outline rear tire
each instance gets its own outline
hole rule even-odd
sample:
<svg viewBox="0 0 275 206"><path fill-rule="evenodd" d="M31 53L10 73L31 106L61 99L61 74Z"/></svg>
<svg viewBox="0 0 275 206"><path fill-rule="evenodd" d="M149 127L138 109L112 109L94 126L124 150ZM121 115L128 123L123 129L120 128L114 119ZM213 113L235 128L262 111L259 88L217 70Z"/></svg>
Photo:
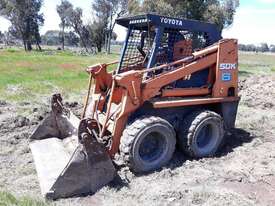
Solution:
<svg viewBox="0 0 275 206"><path fill-rule="evenodd" d="M167 121L159 117L151 116L145 116L135 120L133 123L132 123L126 127L121 138L120 149L120 153L126 165L132 170L136 172L146 172L150 171L155 170L163 166L170 161L174 152L175 148L176 141L176 137L174 129L171 124Z"/></svg>
<svg viewBox="0 0 275 206"><path fill-rule="evenodd" d="M224 136L223 121L222 117L218 114L214 112L210 111L198 111L192 113L184 119L183 124L178 134L178 142L181 149L190 156L198 158L212 156L216 153L220 146L223 141Z"/></svg>

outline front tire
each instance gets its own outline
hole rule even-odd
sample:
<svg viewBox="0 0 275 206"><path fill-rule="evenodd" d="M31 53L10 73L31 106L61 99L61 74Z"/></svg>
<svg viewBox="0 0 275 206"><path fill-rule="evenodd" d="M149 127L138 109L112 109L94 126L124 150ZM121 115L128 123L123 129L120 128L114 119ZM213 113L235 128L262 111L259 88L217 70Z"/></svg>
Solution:
<svg viewBox="0 0 275 206"><path fill-rule="evenodd" d="M214 156L223 141L224 135L224 130L223 121L222 117L218 114L214 112L210 111L198 111L192 113L184 119L183 124L179 132L178 137L178 142L181 149L190 156L198 158L203 157Z"/></svg>
<svg viewBox="0 0 275 206"><path fill-rule="evenodd" d="M121 138L120 149L120 153L124 160L126 165L132 170L137 173L150 171L155 170L163 166L169 162L174 152L175 148L176 141L176 137L174 129L171 124L167 121L159 117L151 116L145 116L135 120L133 123L132 123L126 127Z"/></svg>

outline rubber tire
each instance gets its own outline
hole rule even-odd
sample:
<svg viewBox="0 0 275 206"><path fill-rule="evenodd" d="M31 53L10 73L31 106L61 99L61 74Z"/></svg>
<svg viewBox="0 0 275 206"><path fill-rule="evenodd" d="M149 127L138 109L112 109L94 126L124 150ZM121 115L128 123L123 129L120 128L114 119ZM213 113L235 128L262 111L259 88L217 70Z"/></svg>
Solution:
<svg viewBox="0 0 275 206"><path fill-rule="evenodd" d="M178 133L178 143L181 149L188 155L196 158L207 157L215 155L217 151L220 147L223 141L224 135L224 128L223 121L222 117L218 114L214 112L210 111L196 111L187 116L183 121L183 125L180 129ZM202 147L199 147L197 143L197 136L201 128L208 124L212 124L214 128L216 135L211 137L213 142L209 143Z"/></svg>
<svg viewBox="0 0 275 206"><path fill-rule="evenodd" d="M175 150L176 140L176 134L174 129L172 125L167 121L159 117L153 116L144 116L137 119L129 125L125 129L121 138L120 145L120 154L123 160L125 165L127 166L133 171L137 173L152 171L160 168L169 162L172 157ZM160 133L165 140L163 141L167 144L163 147L163 151L158 158L149 163L141 159L139 152L140 146L142 141L147 135L152 132L156 132Z"/></svg>

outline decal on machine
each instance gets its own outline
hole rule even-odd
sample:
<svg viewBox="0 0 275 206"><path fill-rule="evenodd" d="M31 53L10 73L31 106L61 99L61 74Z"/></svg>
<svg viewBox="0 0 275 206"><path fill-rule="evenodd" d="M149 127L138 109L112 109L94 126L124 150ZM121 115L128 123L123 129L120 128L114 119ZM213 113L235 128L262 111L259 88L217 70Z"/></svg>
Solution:
<svg viewBox="0 0 275 206"><path fill-rule="evenodd" d="M235 63L220 63L219 68L219 69L224 70L233 70L237 69L237 64Z"/></svg>
<svg viewBox="0 0 275 206"><path fill-rule="evenodd" d="M137 20L132 20L128 23L130 24L134 24L143 23L147 22L147 19L135 19Z"/></svg>
<svg viewBox="0 0 275 206"><path fill-rule="evenodd" d="M222 73L222 81L230 81L231 79L231 73Z"/></svg>
<svg viewBox="0 0 275 206"><path fill-rule="evenodd" d="M183 24L182 20L175 19L163 17L160 18L161 22L161 23L170 24L180 26L184 25Z"/></svg>

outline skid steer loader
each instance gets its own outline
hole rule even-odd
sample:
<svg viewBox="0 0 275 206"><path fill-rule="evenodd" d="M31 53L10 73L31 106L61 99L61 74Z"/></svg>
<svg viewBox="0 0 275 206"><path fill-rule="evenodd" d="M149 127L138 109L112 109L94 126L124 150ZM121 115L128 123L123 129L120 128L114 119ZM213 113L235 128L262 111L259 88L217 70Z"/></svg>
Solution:
<svg viewBox="0 0 275 206"><path fill-rule="evenodd" d="M52 95L51 106L52 110L30 137L30 146L34 159L43 195L52 199L94 193L113 179L116 174L115 164L119 163L128 166L133 172L140 173L155 170L167 164L171 158L177 144L182 151L193 157L204 157L214 155L223 141L224 133L234 127L239 99L238 92L238 52L237 39L222 39L215 25L197 21L167 17L153 14L142 15L117 19L116 23L129 29L119 61L108 64L100 64L88 67L86 71L90 76L88 93L81 118L76 117L62 102L62 97L58 94ZM112 64L118 64L117 69L110 73L107 67Z"/></svg>

